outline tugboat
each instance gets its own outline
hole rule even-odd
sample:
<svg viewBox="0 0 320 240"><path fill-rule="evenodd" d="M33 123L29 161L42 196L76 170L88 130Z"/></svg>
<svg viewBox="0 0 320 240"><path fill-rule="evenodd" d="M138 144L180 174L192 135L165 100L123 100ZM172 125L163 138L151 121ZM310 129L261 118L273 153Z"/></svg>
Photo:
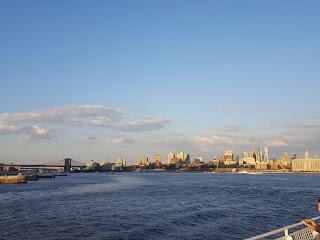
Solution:
<svg viewBox="0 0 320 240"><path fill-rule="evenodd" d="M18 184L27 183L27 181L24 176L23 176L20 174L16 175L10 176L3 175L5 176L0 176L0 184Z"/></svg>

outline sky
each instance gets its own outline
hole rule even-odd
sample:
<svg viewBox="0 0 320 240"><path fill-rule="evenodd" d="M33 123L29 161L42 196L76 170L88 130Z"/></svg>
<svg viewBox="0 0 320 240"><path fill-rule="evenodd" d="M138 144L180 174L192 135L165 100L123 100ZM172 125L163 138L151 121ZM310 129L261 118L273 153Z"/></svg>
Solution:
<svg viewBox="0 0 320 240"><path fill-rule="evenodd" d="M319 1L268 0L260 1L205 1L172 0L150 1L135 0L101 1L78 0L34 1L1 0L0 5L0 162L41 163L58 160L68 156L83 162L93 159L114 161L120 156L125 156L128 163L136 163L140 154L152 157L159 152L164 163L169 152L185 151L191 154L191 158L202 156L207 160L223 154L226 149L233 149L237 155L252 148L268 147L271 155L280 156L285 152L297 152L301 157L306 149L313 155L320 155L320 112L319 108L320 62Z"/></svg>

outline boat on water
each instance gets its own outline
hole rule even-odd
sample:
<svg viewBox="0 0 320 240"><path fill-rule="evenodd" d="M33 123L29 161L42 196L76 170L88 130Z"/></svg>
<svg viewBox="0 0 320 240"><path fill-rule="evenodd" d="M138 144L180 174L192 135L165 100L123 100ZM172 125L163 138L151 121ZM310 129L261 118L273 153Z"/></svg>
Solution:
<svg viewBox="0 0 320 240"><path fill-rule="evenodd" d="M28 181L35 181L39 179L38 175L36 174L27 174L29 175L24 175L25 179Z"/></svg>
<svg viewBox="0 0 320 240"><path fill-rule="evenodd" d="M54 175L59 177L62 176L70 176L70 174L68 173L55 173Z"/></svg>
<svg viewBox="0 0 320 240"><path fill-rule="evenodd" d="M263 174L262 172L258 172L248 171L240 171L237 173L242 174L258 175Z"/></svg>
<svg viewBox="0 0 320 240"><path fill-rule="evenodd" d="M41 178L55 178L55 174L50 172L44 172L42 173L37 173L38 177Z"/></svg>
<svg viewBox="0 0 320 240"><path fill-rule="evenodd" d="M316 237L317 233L309 228L306 228L302 221L282 228L265 233L252 237L245 239L248 240L260 240L264 239L285 240L310 240L319 239ZM320 219L320 217L315 217L315 218L310 219L315 221L316 220Z"/></svg>
<svg viewBox="0 0 320 240"><path fill-rule="evenodd" d="M17 175L9 176L4 175L6 176L0 176L0 184L18 184L27 183L27 181L25 177L20 174Z"/></svg>
<svg viewBox="0 0 320 240"><path fill-rule="evenodd" d="M260 175L264 173L260 172L248 172L247 174L256 175Z"/></svg>

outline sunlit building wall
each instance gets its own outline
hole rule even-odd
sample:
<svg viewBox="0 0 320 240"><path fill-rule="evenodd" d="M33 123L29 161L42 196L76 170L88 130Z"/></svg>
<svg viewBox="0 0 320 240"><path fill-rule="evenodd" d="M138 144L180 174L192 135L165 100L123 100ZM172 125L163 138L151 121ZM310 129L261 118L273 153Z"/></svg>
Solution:
<svg viewBox="0 0 320 240"><path fill-rule="evenodd" d="M312 159L308 158L310 159L296 159L292 160L292 171L297 172L320 172L320 159Z"/></svg>
<svg viewBox="0 0 320 240"><path fill-rule="evenodd" d="M167 163L168 165L173 163L173 162L175 158L175 154L171 152L170 154L169 152L167 159Z"/></svg>

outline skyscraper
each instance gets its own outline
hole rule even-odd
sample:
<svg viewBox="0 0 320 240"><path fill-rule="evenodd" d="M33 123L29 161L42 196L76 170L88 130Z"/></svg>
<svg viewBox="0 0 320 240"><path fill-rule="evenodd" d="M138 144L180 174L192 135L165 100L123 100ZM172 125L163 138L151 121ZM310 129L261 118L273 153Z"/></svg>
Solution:
<svg viewBox="0 0 320 240"><path fill-rule="evenodd" d="M172 160L176 159L175 158L175 154L171 152L171 153L168 154L167 163L168 165L172 163Z"/></svg>
<svg viewBox="0 0 320 240"><path fill-rule="evenodd" d="M290 156L291 161L292 160L297 159L297 154L296 153L292 153Z"/></svg>
<svg viewBox="0 0 320 240"><path fill-rule="evenodd" d="M268 149L266 146L264 149L264 161L267 162L269 161L269 154Z"/></svg>
<svg viewBox="0 0 320 240"><path fill-rule="evenodd" d="M259 157L259 162L263 161L263 149L261 148L258 149ZM258 160L258 159L257 158L257 160Z"/></svg>
<svg viewBox="0 0 320 240"><path fill-rule="evenodd" d="M179 152L177 155L176 153L176 158L183 162L184 163L190 163L190 155L183 151Z"/></svg>
<svg viewBox="0 0 320 240"><path fill-rule="evenodd" d="M122 156L118 158L116 165L121 167L125 167L126 166L126 162L123 156Z"/></svg>
<svg viewBox="0 0 320 240"><path fill-rule="evenodd" d="M242 152L241 158L243 159L244 158L248 158L249 157L249 153L247 152Z"/></svg>
<svg viewBox="0 0 320 240"><path fill-rule="evenodd" d="M161 158L159 154L156 154L154 158L154 164L156 167L160 167L161 163Z"/></svg>
<svg viewBox="0 0 320 240"><path fill-rule="evenodd" d="M231 150L227 150L226 152L225 150L224 157L224 164L228 165L234 161L234 152Z"/></svg>
<svg viewBox="0 0 320 240"><path fill-rule="evenodd" d="M145 156L141 156L139 159L139 165L144 166L149 166L150 165L149 158Z"/></svg>

